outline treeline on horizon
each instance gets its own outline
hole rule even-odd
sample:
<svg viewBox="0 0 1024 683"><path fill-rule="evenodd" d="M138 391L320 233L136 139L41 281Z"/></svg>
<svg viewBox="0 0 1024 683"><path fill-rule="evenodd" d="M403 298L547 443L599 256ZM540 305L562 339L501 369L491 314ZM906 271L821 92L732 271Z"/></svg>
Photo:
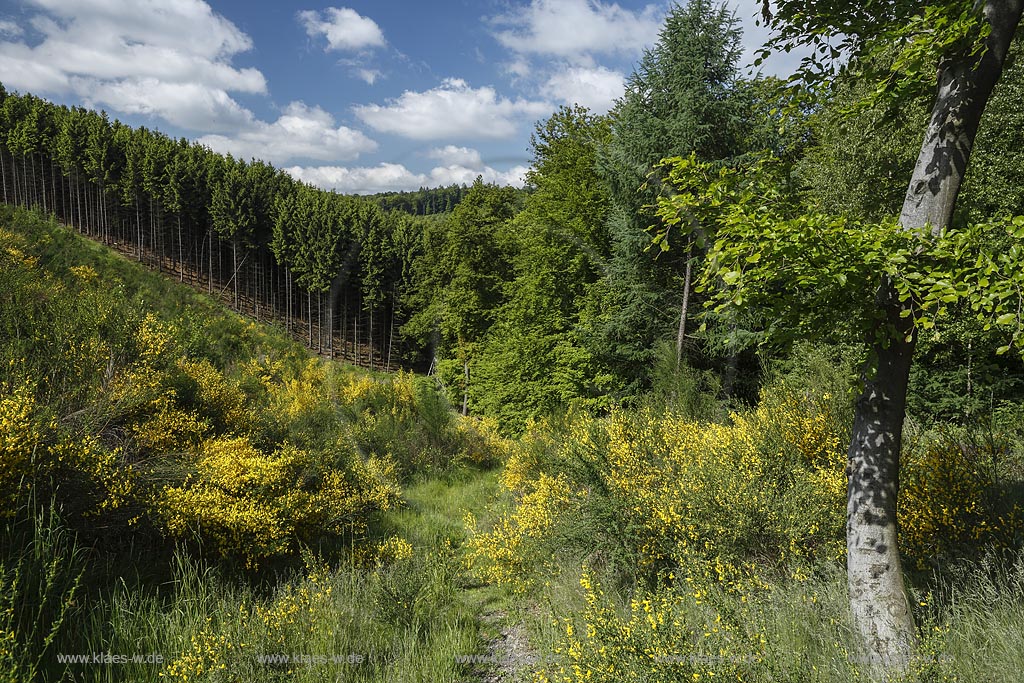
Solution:
<svg viewBox="0 0 1024 683"><path fill-rule="evenodd" d="M37 208L213 293L228 294L235 309L260 319L280 320L311 347L355 363L382 369L413 367L433 372L463 412L490 415L514 431L533 418L572 406L597 411L653 393L665 400L686 391L683 381L735 401L756 401L763 358L785 355L787 349L762 345L774 321L719 316L701 310L705 295L694 288L690 277L706 248L699 238L664 251L652 248L653 207L662 188L655 169L662 158L691 155L726 166L767 151L784 163L790 196L809 207L866 220L896 213L919 146L928 94L908 95L896 112L863 107L862 86L841 77L815 106L791 100L775 78L743 75L739 27L731 12L706 1L671 9L656 45L646 52L627 81L625 93L606 116L566 106L535 126L527 192L477 181L474 185L352 198L312 187L259 160L243 161L143 128L131 128L98 113L0 90L0 155L4 201ZM947 324L919 345L921 362L912 381L911 409L942 419L962 419L1000 401L1024 396L1019 359L997 356L995 337L954 310ZM1015 104L1024 90L1024 67L1017 63L1007 70L986 113L959 208L961 221L1024 213L1024 173L1012 160L1024 141L1024 115ZM838 335L822 342L857 345L862 339Z"/></svg>

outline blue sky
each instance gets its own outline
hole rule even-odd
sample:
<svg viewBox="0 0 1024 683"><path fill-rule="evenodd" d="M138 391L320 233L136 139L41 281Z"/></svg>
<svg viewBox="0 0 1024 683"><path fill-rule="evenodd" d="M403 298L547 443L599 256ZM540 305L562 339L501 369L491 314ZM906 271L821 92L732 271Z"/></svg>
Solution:
<svg viewBox="0 0 1024 683"><path fill-rule="evenodd" d="M609 109L644 48L653 45L669 2L581 0L451 0L436 2L348 1L344 2L207 0L0 0L0 79L10 91L31 92L60 103L104 109L122 121L201 141L216 151L264 159L302 179L339 192L364 193L471 181L478 175L502 184L519 184L529 161L529 137L535 122L550 115L560 104L579 102L600 113ZM761 3L757 0L730 2L744 26L747 57L766 36L754 23ZM779 55L763 67L767 73L787 74L795 65L796 55Z"/></svg>

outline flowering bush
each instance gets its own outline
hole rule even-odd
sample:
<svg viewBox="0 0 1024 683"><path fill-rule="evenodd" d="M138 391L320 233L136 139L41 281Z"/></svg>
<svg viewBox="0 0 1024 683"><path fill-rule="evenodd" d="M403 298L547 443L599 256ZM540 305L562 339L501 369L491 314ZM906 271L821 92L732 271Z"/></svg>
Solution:
<svg viewBox="0 0 1024 683"><path fill-rule="evenodd" d="M545 555L539 550L576 546L581 555L613 548L638 572L649 577L680 570L693 580L730 586L739 591L754 589L765 572L782 572L794 578L806 575L806 568L843 560L845 553L847 402L842 392L811 393L783 380L764 392L758 408L731 415L728 424L696 422L671 414L618 410L601 419L576 416L560 431L538 424L518 442L509 457L501 480L515 506L489 529L481 529L471 541L471 557L479 574L489 581L521 585L534 559ZM903 460L900 517L902 550L921 566L926 558L993 542L1009 546L1022 530L1020 512L999 508L992 483L959 446L928 442L909 446Z"/></svg>
<svg viewBox="0 0 1024 683"><path fill-rule="evenodd" d="M919 568L925 568L929 562L956 552L988 545L1011 547L1019 541L1024 528L1022 512L1017 506L1007 509L1001 502L991 470L985 464L998 454L999 446L991 443L971 447L948 437L928 437L918 447L907 449L901 461L901 484L898 514L901 550L912 558Z"/></svg>
<svg viewBox="0 0 1024 683"><path fill-rule="evenodd" d="M342 376L336 383L340 411L351 425L350 434L361 451L381 456L392 455L404 472L448 469L465 464L484 466L498 463L503 459L508 442L500 436L494 420L458 417L432 384L431 379L401 372L390 378L375 378L363 375Z"/></svg>
<svg viewBox="0 0 1024 683"><path fill-rule="evenodd" d="M511 580L523 575L522 558L528 556L526 539L560 534L571 535L562 520L578 523L580 515L564 513L570 506L585 510L598 500L615 515L614 528L630 534L618 541L628 547L642 569L653 570L682 563L697 568L697 557L716 558L717 573L749 575L747 567L752 562L774 566L842 556L845 488L841 426L830 421L819 405L809 407L795 400L767 402L747 414L732 414L732 424L702 423L643 410L637 412L615 411L607 419L575 418L559 441L529 434L509 458L502 483L519 501L513 511L471 542L481 573L495 581ZM554 452L546 455L536 442L546 440Z"/></svg>
<svg viewBox="0 0 1024 683"><path fill-rule="evenodd" d="M12 515L17 492L24 478L30 478L32 473L31 463L33 455L43 439L43 432L36 416L36 404L32 386L26 383L16 387L0 386L0 390L4 395L0 400L0 516Z"/></svg>
<svg viewBox="0 0 1024 683"><path fill-rule="evenodd" d="M207 441L201 453L195 458L192 471L182 484L164 487L155 501L157 511L170 533L179 537L195 533L208 540L222 553L243 556L250 562L295 551L299 541L308 543L325 534L338 534L363 528L369 511L390 509L396 502L398 489L373 462L362 471L343 469L290 445L285 445L269 454L259 451L244 437L221 437Z"/></svg>
<svg viewBox="0 0 1024 683"><path fill-rule="evenodd" d="M501 517L488 533L472 536L468 543L467 561L478 568L478 572L486 581L512 585L518 588L526 588L529 580L528 568L539 559L537 542L545 538L570 506L571 500L569 484L563 473L554 478L542 472L537 479L524 484L519 503L511 514ZM466 525L473 532L477 531L476 519L471 515L466 515Z"/></svg>

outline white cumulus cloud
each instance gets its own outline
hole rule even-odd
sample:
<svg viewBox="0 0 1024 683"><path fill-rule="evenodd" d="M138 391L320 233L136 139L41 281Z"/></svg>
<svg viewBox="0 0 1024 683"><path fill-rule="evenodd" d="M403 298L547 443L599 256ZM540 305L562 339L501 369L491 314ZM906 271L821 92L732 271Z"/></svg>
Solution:
<svg viewBox="0 0 1024 683"><path fill-rule="evenodd" d="M13 37L20 36L23 32L22 27L13 21L7 20L0 20L0 35L5 35Z"/></svg>
<svg viewBox="0 0 1024 683"><path fill-rule="evenodd" d="M487 166L479 169L456 165L435 167L426 173L414 173L403 165L392 163L382 163L376 166L351 168L335 166L303 167L295 166L284 170L297 179L325 189L350 194L368 194L391 191L411 191L424 187L435 187L454 184L471 184L478 176L482 176L485 182L522 187L527 168L521 165L505 171L500 171Z"/></svg>
<svg viewBox="0 0 1024 683"><path fill-rule="evenodd" d="M218 152L231 154L236 157L246 159L254 157L279 165L301 159L310 159L322 161L356 159L360 154L375 151L378 145L361 132L344 126L338 126L330 114L319 107L310 107L301 102L292 102L278 119L272 123L257 121L234 135L207 135L200 138L199 142Z"/></svg>
<svg viewBox="0 0 1024 683"><path fill-rule="evenodd" d="M176 126L192 130L209 130L230 131L251 125L253 121L252 113L238 104L225 91L195 83L183 83L167 82L152 78L109 80L72 78L72 85L75 91L80 92L87 105L97 108L106 107L128 114L156 115Z"/></svg>
<svg viewBox="0 0 1024 683"><path fill-rule="evenodd" d="M555 56L573 60L584 60L592 54L638 54L656 41L661 25L663 11L658 5L650 5L639 12L625 9L615 3L606 3L599 0L532 0L527 7L520 7L492 20L494 25L507 28L496 32L495 36L500 43L518 53Z"/></svg>
<svg viewBox="0 0 1024 683"><path fill-rule="evenodd" d="M375 69L363 68L356 68L353 72L356 77L370 85L372 85L383 75L381 71Z"/></svg>
<svg viewBox="0 0 1024 683"><path fill-rule="evenodd" d="M76 95L93 106L107 106L124 113L143 113L158 116L175 125L196 130L217 130L246 123L251 116L228 93L266 93L266 82L261 72L253 68L236 68L231 64L234 57L251 49L251 38L201 0L139 0L128 4L120 0L27 0L32 26L41 37L31 44L17 35L0 42L0 78L9 88L40 93Z"/></svg>
<svg viewBox="0 0 1024 683"><path fill-rule="evenodd" d="M599 114L607 113L614 104L615 100L623 95L625 84L624 74L599 66L594 68L582 67L569 67L554 73L542 87L542 94L549 98L561 101L568 105L580 104Z"/></svg>
<svg viewBox="0 0 1024 683"><path fill-rule="evenodd" d="M308 10L300 12L298 16L308 35L314 39L322 35L327 38L327 49L332 50L347 51L378 47L383 47L386 43L383 33L378 24L370 18L361 15L353 9L343 7L339 8L330 7L322 12Z"/></svg>
<svg viewBox="0 0 1024 683"><path fill-rule="evenodd" d="M445 147L432 149L427 154L428 157L435 159L446 165L455 166L459 166L477 169L483 168L484 166L481 156L478 150L466 147L460 147L452 145L446 145Z"/></svg>
<svg viewBox="0 0 1024 683"><path fill-rule="evenodd" d="M551 108L548 103L520 99L512 100L501 96L491 87L472 88L463 79L447 79L438 87L422 92L405 91L401 96L383 105L374 104L355 106L354 111L363 122L378 131L420 140L443 139L509 138L516 134L524 120L534 119L549 112Z"/></svg>

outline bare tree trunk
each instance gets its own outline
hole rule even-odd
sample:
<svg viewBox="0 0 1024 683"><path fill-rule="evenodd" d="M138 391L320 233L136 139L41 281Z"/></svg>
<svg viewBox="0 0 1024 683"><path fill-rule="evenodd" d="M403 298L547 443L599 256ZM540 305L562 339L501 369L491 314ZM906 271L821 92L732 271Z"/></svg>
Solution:
<svg viewBox="0 0 1024 683"><path fill-rule="evenodd" d="M74 175L74 190L76 210L78 223L79 232L87 232L87 227L86 223L83 218L82 199L82 193L81 182L76 169Z"/></svg>
<svg viewBox="0 0 1024 683"><path fill-rule="evenodd" d="M212 295L213 289L213 237L212 230L208 230L208 285L208 293Z"/></svg>
<svg viewBox="0 0 1024 683"><path fill-rule="evenodd" d="M264 298L264 290L263 292L264 282L262 260L262 253L259 258L255 263L254 290L253 302L255 319L259 322L260 318L260 303Z"/></svg>
<svg viewBox="0 0 1024 683"><path fill-rule="evenodd" d="M0 180L2 180L4 200L4 204L9 203L7 189L6 170L6 166L4 163L4 155L2 150L0 150Z"/></svg>
<svg viewBox="0 0 1024 683"><path fill-rule="evenodd" d="M468 358L465 358L463 363L464 369L464 393L461 411L462 416L468 416L468 390L470 382L470 372Z"/></svg>
<svg viewBox="0 0 1024 683"><path fill-rule="evenodd" d="M390 372L390 367L392 350L395 314L394 295L394 290L393 288L391 311L391 315L387 355L385 372Z"/></svg>
<svg viewBox="0 0 1024 683"><path fill-rule="evenodd" d="M234 280L233 295L234 309L239 312L239 297L238 272L237 251L238 245L237 240L232 240L232 256L233 272L232 276Z"/></svg>
<svg viewBox="0 0 1024 683"><path fill-rule="evenodd" d="M137 261L142 262L142 235L140 211L138 196L136 192L135 197L136 234L137 245L136 246Z"/></svg>
<svg viewBox="0 0 1024 683"><path fill-rule="evenodd" d="M908 379L914 348L912 331L905 319L899 318L900 306L894 300L888 302L889 322L899 325L899 338L890 338L887 345L876 344L873 351L877 367L865 369L864 390L857 402L851 442L848 452L847 559L849 597L854 623L865 645L868 664L877 671L906 671L915 642L914 620L906 594L897 539L897 509L900 456Z"/></svg>
<svg viewBox="0 0 1024 683"><path fill-rule="evenodd" d="M178 252L179 282L184 282L184 271L185 269L183 257L182 230L180 212L177 217L177 230Z"/></svg>
<svg viewBox="0 0 1024 683"><path fill-rule="evenodd" d="M37 207L40 203L39 193L38 189L39 185L35 166L36 155L29 154L31 162L32 170L30 178L32 183L31 190L32 205ZM45 214L45 192L42 200ZM45 188L45 183L43 183L43 187Z"/></svg>
<svg viewBox="0 0 1024 683"><path fill-rule="evenodd" d="M683 296L681 307L680 319L677 336L676 345L676 369L680 368L683 352L683 346L685 340L692 272L692 241L688 240L686 254L687 258L685 270Z"/></svg>
<svg viewBox="0 0 1024 683"><path fill-rule="evenodd" d="M907 304L901 304L891 283L884 280L877 294L879 316L875 331L874 362L865 369L863 391L857 402L851 444L848 453L847 567L851 608L855 627L865 648L865 660L877 678L893 678L908 670L917 635L904 588L896 531L899 460L908 380L915 344L911 318L902 316ZM949 225L982 114L1000 73L1024 7L1024 0L987 0L982 11L992 28L982 55L951 60L942 63L938 76L938 89L929 124L901 212L900 225L906 230L930 229L935 235Z"/></svg>
<svg viewBox="0 0 1024 683"><path fill-rule="evenodd" d="M50 207L52 212L57 216L57 204L56 181L54 169L54 162L52 157L49 162L51 186L51 198Z"/></svg>
<svg viewBox="0 0 1024 683"><path fill-rule="evenodd" d="M291 320L292 314L292 294L290 268L286 267L285 270L286 305L286 331L291 334L292 328Z"/></svg>

